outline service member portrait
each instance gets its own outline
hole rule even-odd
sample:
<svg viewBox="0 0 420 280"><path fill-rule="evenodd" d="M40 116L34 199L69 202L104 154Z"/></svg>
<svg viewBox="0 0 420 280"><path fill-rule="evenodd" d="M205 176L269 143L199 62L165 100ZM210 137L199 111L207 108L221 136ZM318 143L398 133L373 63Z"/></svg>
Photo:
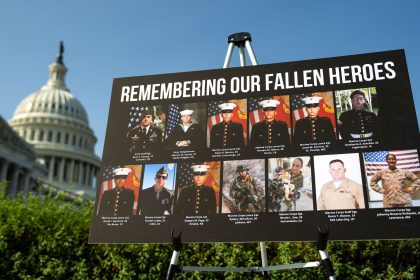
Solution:
<svg viewBox="0 0 420 280"><path fill-rule="evenodd" d="M134 207L135 199L135 195L133 190L126 187L126 183L128 175L133 171L129 168L117 168L112 170L113 178L109 180L102 183L101 186L110 184L111 188L104 191L101 197L98 215L102 217L112 217L110 216L125 217L132 216Z"/></svg>
<svg viewBox="0 0 420 280"><path fill-rule="evenodd" d="M300 145L298 144L313 143L333 143L335 140L335 133L333 123L335 123L335 117L332 93L328 92L322 94L323 96L314 95L302 97L298 95L294 96L292 101L294 126L293 129L293 144Z"/></svg>
<svg viewBox="0 0 420 280"><path fill-rule="evenodd" d="M197 164L189 167L191 172L189 172L180 168L177 172L185 173L183 174L177 174L177 183L178 188L177 190L178 196L175 209L175 214L183 216L211 216L217 213L216 193L212 186L206 185L208 181L210 165L204 164Z"/></svg>
<svg viewBox="0 0 420 280"><path fill-rule="evenodd" d="M215 102L209 102L208 109L208 127L210 128L209 139L209 148L215 149L244 148L245 144L246 118L247 120L246 100L233 100L231 101L218 104ZM237 103L243 107L239 109Z"/></svg>
<svg viewBox="0 0 420 280"><path fill-rule="evenodd" d="M139 215L150 216L158 216L169 215L173 213L174 176L176 168L176 164L149 164L145 165L143 187L139 195Z"/></svg>
<svg viewBox="0 0 420 280"><path fill-rule="evenodd" d="M315 180L317 199L317 210L359 209L364 209L365 207L364 190L362 186L362 181L359 154L355 153L351 154L338 154L332 155L314 156Z"/></svg>
<svg viewBox="0 0 420 280"><path fill-rule="evenodd" d="M417 150L402 150L396 151L369 152L364 154L365 162L365 169L366 169L370 187L375 194L370 193L369 205L373 208L386 208L405 207L420 206L420 168ZM378 195L380 197L375 199Z"/></svg>
<svg viewBox="0 0 420 280"><path fill-rule="evenodd" d="M340 138L346 141L359 139L374 138L378 138L380 129L377 114L378 108L374 107L374 103L376 103L377 94L376 93L376 88L362 88L364 89L348 90L336 91L336 103L338 119L338 129Z"/></svg>
<svg viewBox="0 0 420 280"><path fill-rule="evenodd" d="M258 106L256 109L251 103L250 108L250 146L255 147L260 146L280 146L287 147L290 142L290 137L287 120L290 120L290 114L287 113L283 114L278 114L278 110L283 110L279 107L280 101L276 99L265 99L258 102ZM256 102L252 98L249 103Z"/></svg>
<svg viewBox="0 0 420 280"><path fill-rule="evenodd" d="M168 149L199 149L205 147L205 128L206 124L205 111L206 105L203 103L196 103L194 104L189 104L177 105L169 106L169 109L166 127L167 129L167 137L165 147Z"/></svg>
<svg viewBox="0 0 420 280"><path fill-rule="evenodd" d="M222 213L249 213L264 212L266 208L265 205L265 159L257 159L255 160L229 161L223 162L223 181L222 204Z"/></svg>
<svg viewBox="0 0 420 280"><path fill-rule="evenodd" d="M129 143L128 147L130 152L134 153L143 152L149 152L153 153L159 149L163 142L164 128L164 123L160 120L160 116L164 114L162 110L157 110L156 106L149 107L133 107L130 111L129 121L128 126L129 130L127 134L127 139ZM159 117L153 113L154 110L160 113Z"/></svg>
<svg viewBox="0 0 420 280"><path fill-rule="evenodd" d="M293 211L313 211L313 198L311 169L311 162L310 157L304 156L301 157L272 158L268 159L268 209L270 212Z"/></svg>

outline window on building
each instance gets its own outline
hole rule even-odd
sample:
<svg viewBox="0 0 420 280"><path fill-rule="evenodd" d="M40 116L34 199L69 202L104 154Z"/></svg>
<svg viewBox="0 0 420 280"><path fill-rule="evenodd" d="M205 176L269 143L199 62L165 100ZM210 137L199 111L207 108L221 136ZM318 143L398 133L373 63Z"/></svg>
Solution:
<svg viewBox="0 0 420 280"><path fill-rule="evenodd" d="M44 137L44 132L42 129L39 133L38 137L38 141L43 141Z"/></svg>
<svg viewBox="0 0 420 280"><path fill-rule="evenodd" d="M57 143L60 143L61 141L61 134L59 131L57 134Z"/></svg>

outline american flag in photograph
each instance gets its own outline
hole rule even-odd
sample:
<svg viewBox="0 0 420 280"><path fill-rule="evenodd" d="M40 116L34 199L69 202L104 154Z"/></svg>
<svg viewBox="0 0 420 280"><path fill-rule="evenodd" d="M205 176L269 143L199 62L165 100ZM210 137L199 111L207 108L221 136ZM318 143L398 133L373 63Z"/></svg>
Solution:
<svg viewBox="0 0 420 280"><path fill-rule="evenodd" d="M307 112L305 108L305 104L302 100L302 98L313 96L319 96L324 98L320 100L319 105L320 110L318 112L318 116L322 117L326 117L330 119L334 129L336 128L335 115L333 96L332 92L316 92L318 93L306 94L291 95L293 114L292 112L293 119L293 123L300 119L308 116Z"/></svg>
<svg viewBox="0 0 420 280"><path fill-rule="evenodd" d="M259 102L260 102L263 100L267 99L267 97L261 97L259 98L251 98L250 97L248 107L249 105L249 117L250 127L251 127L256 123L260 122L264 120L264 114L262 110L260 110Z"/></svg>
<svg viewBox="0 0 420 280"><path fill-rule="evenodd" d="M296 121L302 118L304 118L308 116L307 112L305 108L305 104L302 100L302 98L309 96L311 95L292 95L291 98L291 103L293 107L293 117L294 121Z"/></svg>
<svg viewBox="0 0 420 280"><path fill-rule="evenodd" d="M212 126L217 124L223 121L222 114L220 109L217 105L228 102L233 103L237 105L233 110L232 122L239 122L242 126L244 131L244 137L246 140L246 99L241 100L219 101L213 101L209 102L208 107L207 133L208 144L210 144L210 133ZM244 111L245 112L241 112L240 106Z"/></svg>
<svg viewBox="0 0 420 280"><path fill-rule="evenodd" d="M109 190L115 188L115 183L113 179L113 170L119 167L120 166L114 167L116 166L108 166L104 168L101 173L101 179L102 183L100 185L100 192L98 200L98 204L97 213L98 215L99 208L100 203L101 205L101 200L104 192L107 190Z"/></svg>
<svg viewBox="0 0 420 280"><path fill-rule="evenodd" d="M208 129L211 129L212 126L219 123L223 121L220 108L217 106L223 103L225 103L225 101L212 101L208 103Z"/></svg>
<svg viewBox="0 0 420 280"><path fill-rule="evenodd" d="M419 161L418 154L417 150L413 149L414 150L398 150L390 151L370 152L364 153L365 166L367 175L372 176L378 171L387 167L388 167L386 160L386 156L388 153L396 155L397 159L397 167L401 169L408 170L414 173L420 173L420 166Z"/></svg>
<svg viewBox="0 0 420 280"><path fill-rule="evenodd" d="M117 168L120 168L120 166L107 166L102 170L101 175L102 180L101 187L101 192L111 189L115 187L115 183L113 179L114 175L113 174L113 170Z"/></svg>
<svg viewBox="0 0 420 280"><path fill-rule="evenodd" d="M217 204L218 207L218 197L220 190L220 166L221 166L220 162L200 162L196 163L179 163L177 167L176 183L177 191L177 197L180 193L180 189L193 184L192 175L193 175L192 171L191 166L196 165L200 165L202 164L207 165L210 167L208 171L206 180L205 185L213 188L216 194Z"/></svg>
<svg viewBox="0 0 420 280"><path fill-rule="evenodd" d="M168 113L168 118L166 126L167 132L167 136L171 134L175 127L179 124L180 120L180 113L179 115L180 109L180 107L181 106L172 104L172 105L169 106Z"/></svg>
<svg viewBox="0 0 420 280"><path fill-rule="evenodd" d="M130 130L135 127L139 124L139 118L141 114L144 110L149 110L149 108L145 106L134 106L132 107L131 107L129 115L128 128Z"/></svg>

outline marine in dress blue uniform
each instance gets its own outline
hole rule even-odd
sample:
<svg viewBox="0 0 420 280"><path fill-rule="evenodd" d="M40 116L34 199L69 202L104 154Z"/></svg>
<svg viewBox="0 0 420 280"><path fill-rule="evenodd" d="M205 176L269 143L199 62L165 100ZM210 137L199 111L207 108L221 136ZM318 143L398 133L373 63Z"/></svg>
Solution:
<svg viewBox="0 0 420 280"><path fill-rule="evenodd" d="M352 104L352 110L344 112L340 115L338 123L339 125L339 131L341 136L343 140L359 139L368 138L377 138L379 133L379 125L377 116L374 113L366 111L364 108L366 102L365 95L361 90L357 90L352 92L350 96Z"/></svg>
<svg viewBox="0 0 420 280"><path fill-rule="evenodd" d="M110 190L106 190L103 194L99 210L99 216L103 216L107 217L112 216L117 216L122 217L131 216L133 212L134 198L134 194L133 190L128 189L123 186L128 175L132 170L128 168L118 168L113 171L116 187Z"/></svg>
<svg viewBox="0 0 420 280"><path fill-rule="evenodd" d="M294 130L293 142L296 144L308 143L327 142L333 142L335 138L334 130L330 119L325 117L318 116L319 106L319 101L323 98L316 96L312 96L301 99L305 102L305 108L308 113L307 117L300 119L296 122Z"/></svg>
<svg viewBox="0 0 420 280"><path fill-rule="evenodd" d="M259 146L270 146L283 145L287 146L290 142L288 128L286 123L282 121L274 119L276 112L276 107L281 103L277 100L267 99L269 100L264 100L259 103L260 107L263 109L265 118L264 121L254 124L252 128L250 140L250 145L254 147Z"/></svg>
<svg viewBox="0 0 420 280"><path fill-rule="evenodd" d="M186 187L181 190L177 203L175 212L177 215L188 216L200 215L201 216L210 216L216 213L216 196L214 191L211 187L204 185L206 178L206 173L210 166L204 165L195 165L190 168L193 170L193 178L194 184Z"/></svg>
<svg viewBox="0 0 420 280"><path fill-rule="evenodd" d="M212 125L210 136L210 148L227 148L244 147L245 144L244 141L243 127L240 123L231 121L233 114L233 110L237 105L233 103L223 103L218 106L221 109L223 121L213 126Z"/></svg>

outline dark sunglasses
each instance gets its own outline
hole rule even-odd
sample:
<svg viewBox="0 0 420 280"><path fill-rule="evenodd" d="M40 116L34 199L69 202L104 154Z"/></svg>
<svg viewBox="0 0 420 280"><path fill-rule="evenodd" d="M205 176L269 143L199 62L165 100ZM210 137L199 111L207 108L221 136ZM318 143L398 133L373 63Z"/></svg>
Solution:
<svg viewBox="0 0 420 280"><path fill-rule="evenodd" d="M156 175L156 179L160 179L165 180L169 177L168 176L160 175Z"/></svg>

